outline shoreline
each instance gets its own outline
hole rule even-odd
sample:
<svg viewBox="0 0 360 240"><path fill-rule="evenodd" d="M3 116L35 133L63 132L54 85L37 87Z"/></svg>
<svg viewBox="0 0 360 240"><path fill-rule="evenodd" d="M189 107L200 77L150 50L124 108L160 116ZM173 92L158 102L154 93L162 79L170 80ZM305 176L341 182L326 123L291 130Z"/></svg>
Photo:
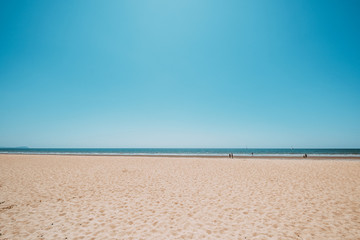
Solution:
<svg viewBox="0 0 360 240"><path fill-rule="evenodd" d="M139 157L150 157L171 158L213 158L232 159L225 155L193 155L189 154L189 155L155 154L85 154L81 153L77 154L69 153L43 153L45 154L37 153L0 153L0 155L5 155L26 156L28 155L31 156L80 156L84 157L85 156L94 157L98 156L99 157L134 157L138 158ZM277 155L278 156L270 155L265 155L257 156L259 155L249 156L243 156L245 155L238 156L234 155L233 159L272 159L303 160L360 160L360 156L321 156L317 155L317 156L308 155L306 159L301 156L295 156L283 155L285 156Z"/></svg>

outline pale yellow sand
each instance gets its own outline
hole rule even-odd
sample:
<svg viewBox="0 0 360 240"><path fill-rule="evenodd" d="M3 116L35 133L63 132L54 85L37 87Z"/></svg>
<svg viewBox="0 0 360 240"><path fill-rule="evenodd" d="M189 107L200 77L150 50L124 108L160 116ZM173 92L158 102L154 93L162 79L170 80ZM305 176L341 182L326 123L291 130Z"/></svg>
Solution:
<svg viewBox="0 0 360 240"><path fill-rule="evenodd" d="M360 239L360 161L296 160L276 160L183 158L133 157L119 157L0 155L0 239L250 239Z"/></svg>

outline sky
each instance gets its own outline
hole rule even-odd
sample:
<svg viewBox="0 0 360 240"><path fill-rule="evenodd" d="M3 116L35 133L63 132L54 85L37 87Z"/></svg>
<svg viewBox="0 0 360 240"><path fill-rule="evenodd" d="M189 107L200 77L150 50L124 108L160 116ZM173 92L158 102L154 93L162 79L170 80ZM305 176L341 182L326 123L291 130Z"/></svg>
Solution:
<svg viewBox="0 0 360 240"><path fill-rule="evenodd" d="M7 147L25 146L36 147L164 147L315 148L360 148L360 3L356 1L310 0L298 1L276 0L235 0L219 1L203 0L99 1L85 0L23 1L0 1L0 146Z"/></svg>

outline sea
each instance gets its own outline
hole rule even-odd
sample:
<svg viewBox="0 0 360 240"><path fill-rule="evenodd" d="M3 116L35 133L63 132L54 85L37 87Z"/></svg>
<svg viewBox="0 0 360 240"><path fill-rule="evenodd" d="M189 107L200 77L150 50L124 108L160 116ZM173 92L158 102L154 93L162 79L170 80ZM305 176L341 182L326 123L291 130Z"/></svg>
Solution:
<svg viewBox="0 0 360 240"><path fill-rule="evenodd" d="M39 154L78 155L163 155L186 156L228 156L229 153L233 153L236 156L300 156L306 154L309 156L331 156L360 157L360 149L350 149L320 148L319 149L313 148L27 148L0 148L0 154Z"/></svg>

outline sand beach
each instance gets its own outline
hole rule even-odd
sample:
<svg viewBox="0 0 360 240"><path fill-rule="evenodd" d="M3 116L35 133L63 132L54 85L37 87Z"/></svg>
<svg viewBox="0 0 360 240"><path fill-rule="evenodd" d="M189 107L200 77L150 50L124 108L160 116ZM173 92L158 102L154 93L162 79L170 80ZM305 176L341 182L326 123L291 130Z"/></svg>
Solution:
<svg viewBox="0 0 360 240"><path fill-rule="evenodd" d="M360 161L356 159L320 159L243 158L239 159L217 158L126 156L75 156L53 155L20 155L0 154L0 239L163 239L350 239L360 239Z"/></svg>

